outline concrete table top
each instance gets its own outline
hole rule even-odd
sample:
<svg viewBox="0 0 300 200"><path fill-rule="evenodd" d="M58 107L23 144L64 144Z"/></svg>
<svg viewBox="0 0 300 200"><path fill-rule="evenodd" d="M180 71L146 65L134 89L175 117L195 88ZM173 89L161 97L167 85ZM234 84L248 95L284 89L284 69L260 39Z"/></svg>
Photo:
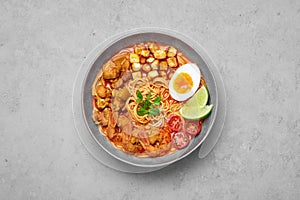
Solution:
<svg viewBox="0 0 300 200"><path fill-rule="evenodd" d="M105 199L236 199L300 199L300 23L300 1L295 0L287 1L280 0L228 1L208 0L194 1L70 1L9 1L1 0L0 5L0 194L0 199L70 199L74 200ZM130 29L153 26L173 29L193 38L205 48L220 70L226 87L228 111L225 126L220 139L212 152L203 160L198 159L196 152L181 161L155 172L147 174L128 174L116 171L104 166L91 157L79 140L73 124L71 103L73 82L80 65L90 50L110 36Z"/></svg>

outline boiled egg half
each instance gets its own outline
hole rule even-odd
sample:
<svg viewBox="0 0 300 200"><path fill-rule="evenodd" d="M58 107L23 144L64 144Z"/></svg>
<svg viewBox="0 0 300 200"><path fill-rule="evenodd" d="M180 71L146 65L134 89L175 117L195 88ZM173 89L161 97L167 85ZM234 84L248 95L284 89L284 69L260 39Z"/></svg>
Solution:
<svg viewBox="0 0 300 200"><path fill-rule="evenodd" d="M184 101L194 95L194 94L198 88L200 83L201 73L199 68L196 64L191 63L183 65L176 70L169 83L169 90L170 94L175 100L180 101Z"/></svg>

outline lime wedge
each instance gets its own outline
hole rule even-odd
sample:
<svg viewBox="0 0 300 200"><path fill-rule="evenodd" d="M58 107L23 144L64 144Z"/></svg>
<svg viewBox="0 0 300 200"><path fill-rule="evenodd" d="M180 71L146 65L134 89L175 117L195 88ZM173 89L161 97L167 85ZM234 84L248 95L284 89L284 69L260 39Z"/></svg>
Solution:
<svg viewBox="0 0 300 200"><path fill-rule="evenodd" d="M200 106L188 106L184 105L179 111L183 118L193 120L198 120L206 118L210 114L212 109L213 109L213 105L211 104L212 105Z"/></svg>
<svg viewBox="0 0 300 200"><path fill-rule="evenodd" d="M189 99L185 104L185 106L191 107L195 106L199 106L201 107L206 105L208 101L209 95L208 88L207 90L206 86L201 86L201 87L194 95L194 96Z"/></svg>

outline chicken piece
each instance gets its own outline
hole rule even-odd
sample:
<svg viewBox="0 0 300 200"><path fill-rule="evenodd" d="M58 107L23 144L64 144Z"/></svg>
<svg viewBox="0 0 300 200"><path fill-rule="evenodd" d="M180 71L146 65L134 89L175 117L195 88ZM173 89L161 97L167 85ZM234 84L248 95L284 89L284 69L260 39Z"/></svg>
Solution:
<svg viewBox="0 0 300 200"><path fill-rule="evenodd" d="M139 63L133 63L132 66L133 71L139 71L141 68L141 64Z"/></svg>
<svg viewBox="0 0 300 200"><path fill-rule="evenodd" d="M114 83L112 84L113 88L118 88L123 85L123 79L119 79Z"/></svg>
<svg viewBox="0 0 300 200"><path fill-rule="evenodd" d="M130 143L135 144L137 144L139 141L139 139L133 136L133 137L130 138Z"/></svg>
<svg viewBox="0 0 300 200"><path fill-rule="evenodd" d="M128 70L129 66L130 68L130 64L129 60L126 59L121 63L122 71L124 71Z"/></svg>
<svg viewBox="0 0 300 200"><path fill-rule="evenodd" d="M146 60L148 63L152 63L155 59L156 58L150 57Z"/></svg>
<svg viewBox="0 0 300 200"><path fill-rule="evenodd" d="M103 110L104 108L108 106L108 103L105 99L101 98L97 98L96 101L96 105L99 110Z"/></svg>
<svg viewBox="0 0 300 200"><path fill-rule="evenodd" d="M150 72L151 70L151 66L148 64L144 64L142 68L145 72Z"/></svg>
<svg viewBox="0 0 300 200"><path fill-rule="evenodd" d="M158 59L165 59L166 57L166 51L159 49L160 50L155 50L154 55L155 58Z"/></svg>
<svg viewBox="0 0 300 200"><path fill-rule="evenodd" d="M133 79L141 78L142 76L141 72L139 71L137 72L132 72L132 75Z"/></svg>
<svg viewBox="0 0 300 200"><path fill-rule="evenodd" d="M133 53L131 53L130 56L130 63L139 63L140 59L138 55Z"/></svg>
<svg viewBox="0 0 300 200"><path fill-rule="evenodd" d="M135 145L131 143L127 143L125 149L129 152L136 152L136 145Z"/></svg>
<svg viewBox="0 0 300 200"><path fill-rule="evenodd" d="M156 70L154 71L150 71L148 74L148 78L151 79L152 79L158 76L158 72Z"/></svg>
<svg viewBox="0 0 300 200"><path fill-rule="evenodd" d="M141 50L141 55L147 58L148 56L149 58L150 52L149 50Z"/></svg>
<svg viewBox="0 0 300 200"><path fill-rule="evenodd" d="M156 60L151 63L151 68L154 70L158 70L159 62L160 61Z"/></svg>
<svg viewBox="0 0 300 200"><path fill-rule="evenodd" d="M171 67L177 67L177 61L175 57L170 57L172 58L168 58L167 61L168 65Z"/></svg>
<svg viewBox="0 0 300 200"><path fill-rule="evenodd" d="M116 133L115 128L114 128L110 126L106 129L106 134L108 137L108 138L112 139L115 135Z"/></svg>
<svg viewBox="0 0 300 200"><path fill-rule="evenodd" d="M116 118L117 120L118 114L118 112L116 111L112 112L111 112L109 116L108 126L111 126L109 127L115 128L117 123Z"/></svg>
<svg viewBox="0 0 300 200"><path fill-rule="evenodd" d="M93 109L93 111L92 118L95 123L96 124L100 124L100 122L102 119L102 113L95 109Z"/></svg>
<svg viewBox="0 0 300 200"><path fill-rule="evenodd" d="M103 113L103 119L104 119L108 122L110 120L112 113L111 109L109 108L105 108L102 113Z"/></svg>
<svg viewBox="0 0 300 200"><path fill-rule="evenodd" d="M116 78L118 74L117 73L116 67L115 63L110 60L104 64L102 70L103 68L103 78L106 79L112 79Z"/></svg>
<svg viewBox="0 0 300 200"><path fill-rule="evenodd" d="M116 65L120 65L121 67L121 65L124 61L124 59L125 61L128 55L128 53L120 53L116 55L112 58L112 60Z"/></svg>
<svg viewBox="0 0 300 200"><path fill-rule="evenodd" d="M131 136L132 135L124 132L121 132L122 140L123 144L129 143Z"/></svg>
<svg viewBox="0 0 300 200"><path fill-rule="evenodd" d="M168 50L167 55L168 57L172 57L176 56L177 52L177 49L173 47L170 47Z"/></svg>
<svg viewBox="0 0 300 200"><path fill-rule="evenodd" d="M165 72L168 68L168 63L165 61L161 61L160 64L160 70L165 70Z"/></svg>
<svg viewBox="0 0 300 200"><path fill-rule="evenodd" d="M96 88L96 92L99 97L104 98L106 97L107 93L107 88L106 90L105 86L102 85L98 85Z"/></svg>
<svg viewBox="0 0 300 200"><path fill-rule="evenodd" d="M109 61L103 66L104 71L103 69L103 78L109 80L113 79L118 78L120 74L120 69L122 68L117 68L117 67L113 62Z"/></svg>
<svg viewBox="0 0 300 200"><path fill-rule="evenodd" d="M96 124L100 124L100 125L105 127L108 126L110 111L107 107L106 109L105 109L101 112L100 112L96 110L93 111L93 117L92 115L94 122L95 120Z"/></svg>

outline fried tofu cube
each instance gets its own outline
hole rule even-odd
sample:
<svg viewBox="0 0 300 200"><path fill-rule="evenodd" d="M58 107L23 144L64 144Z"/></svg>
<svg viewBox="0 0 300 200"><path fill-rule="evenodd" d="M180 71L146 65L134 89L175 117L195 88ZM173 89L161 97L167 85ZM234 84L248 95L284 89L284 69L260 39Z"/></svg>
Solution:
<svg viewBox="0 0 300 200"><path fill-rule="evenodd" d="M150 71L148 74L148 78L151 79L152 79L158 76L159 75L157 71L156 70L154 71Z"/></svg>
<svg viewBox="0 0 300 200"><path fill-rule="evenodd" d="M150 53L150 51L148 50L141 50L141 55L145 57L149 57Z"/></svg>
<svg viewBox="0 0 300 200"><path fill-rule="evenodd" d="M173 47L170 47L168 50L167 56L170 57L174 57L177 53L177 49Z"/></svg>
<svg viewBox="0 0 300 200"><path fill-rule="evenodd" d="M171 67L177 67L178 63L177 65L177 61L175 57L170 57L172 58L168 58L167 61L168 65Z"/></svg>
<svg viewBox="0 0 300 200"><path fill-rule="evenodd" d="M160 50L156 50L154 53L154 57L157 59L165 59L166 57L166 51L162 50L158 49Z"/></svg>
<svg viewBox="0 0 300 200"><path fill-rule="evenodd" d="M155 59L156 58L150 57L146 60L148 63L152 63Z"/></svg>
<svg viewBox="0 0 300 200"><path fill-rule="evenodd" d="M132 72L132 75L133 79L141 78L142 76L141 72L139 71L137 72Z"/></svg>
<svg viewBox="0 0 300 200"><path fill-rule="evenodd" d="M165 61L161 61L160 64L160 70L167 70L168 68L168 63Z"/></svg>
<svg viewBox="0 0 300 200"><path fill-rule="evenodd" d="M188 62L183 58L182 54L179 54L178 52L177 57L177 58L179 66L186 64Z"/></svg>
<svg viewBox="0 0 300 200"><path fill-rule="evenodd" d="M142 68L145 72L150 72L151 70L151 68L150 64L144 64Z"/></svg>
<svg viewBox="0 0 300 200"><path fill-rule="evenodd" d="M167 76L166 71L160 71L161 78L162 77L165 79L167 79Z"/></svg>
<svg viewBox="0 0 300 200"><path fill-rule="evenodd" d="M139 46L134 46L134 52L139 55L140 55L142 50L143 50L143 47Z"/></svg>
<svg viewBox="0 0 300 200"><path fill-rule="evenodd" d="M152 62L151 65L152 69L157 70L159 65L159 61L157 60L156 60Z"/></svg>
<svg viewBox="0 0 300 200"><path fill-rule="evenodd" d="M153 53L160 48L159 47L156 43L150 43L148 47L149 47L150 51Z"/></svg>
<svg viewBox="0 0 300 200"><path fill-rule="evenodd" d="M138 55L133 53L131 53L130 56L129 61L130 59L130 63L139 63L140 59Z"/></svg>
<svg viewBox="0 0 300 200"><path fill-rule="evenodd" d="M139 71L141 68L141 64L139 63L133 63L132 66L133 71Z"/></svg>

